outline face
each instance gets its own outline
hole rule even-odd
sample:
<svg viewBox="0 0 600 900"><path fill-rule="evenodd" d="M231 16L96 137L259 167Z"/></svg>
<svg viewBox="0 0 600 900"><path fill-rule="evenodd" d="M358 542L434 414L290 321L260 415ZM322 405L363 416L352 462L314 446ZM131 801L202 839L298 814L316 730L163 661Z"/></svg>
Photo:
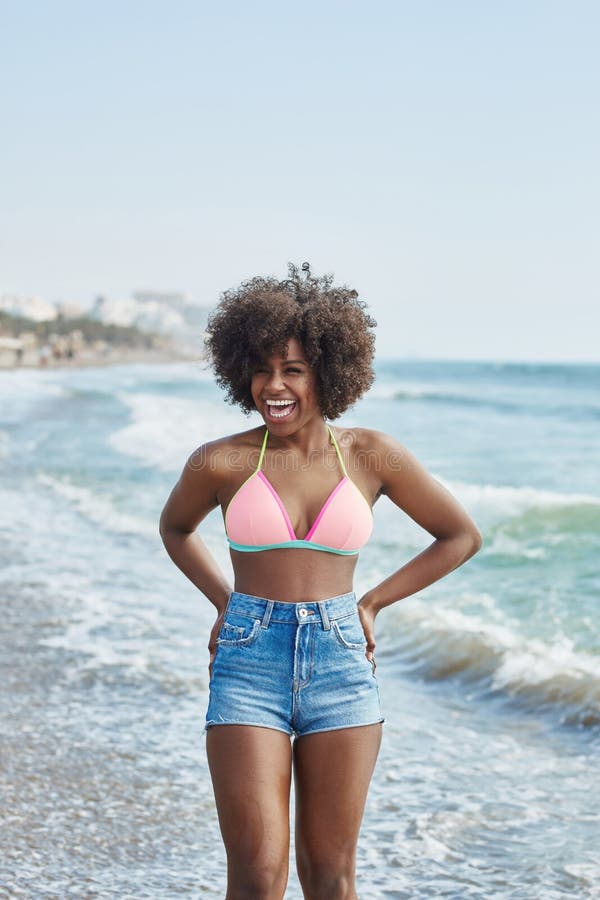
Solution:
<svg viewBox="0 0 600 900"><path fill-rule="evenodd" d="M317 398L315 373L306 360L302 346L295 338L290 338L287 345L287 357L274 354L266 359L255 368L251 384L252 396L257 409L262 415L269 430L275 429L287 433L298 428L316 415L321 416ZM273 404L268 401L278 401Z"/></svg>

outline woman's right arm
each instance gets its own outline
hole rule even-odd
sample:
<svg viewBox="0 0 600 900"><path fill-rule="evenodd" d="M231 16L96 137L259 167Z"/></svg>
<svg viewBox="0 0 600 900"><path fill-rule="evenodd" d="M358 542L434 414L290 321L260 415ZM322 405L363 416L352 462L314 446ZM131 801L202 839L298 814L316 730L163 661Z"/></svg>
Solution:
<svg viewBox="0 0 600 900"><path fill-rule="evenodd" d="M226 474L220 461L224 456L211 444L206 444L197 449L187 460L178 482L172 490L160 516L159 532L168 554L181 571L210 601L221 614L225 610L232 589L203 541L195 531L199 523L214 509L219 505L218 494Z"/></svg>

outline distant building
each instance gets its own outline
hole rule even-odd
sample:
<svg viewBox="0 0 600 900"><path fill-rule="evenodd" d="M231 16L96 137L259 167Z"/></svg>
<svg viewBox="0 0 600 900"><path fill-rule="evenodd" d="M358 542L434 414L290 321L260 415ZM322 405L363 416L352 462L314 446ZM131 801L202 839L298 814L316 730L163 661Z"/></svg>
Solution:
<svg viewBox="0 0 600 900"><path fill-rule="evenodd" d="M183 349L188 348L196 352L202 345L210 308L193 303L187 294L171 291L141 290L128 297L115 299L102 295L97 296L90 309L85 309L77 303L64 301L57 304L47 301L40 297L29 297L5 294L0 297L0 310L14 316L23 316L36 322L54 322L60 314L63 319L88 318L106 325L115 325L123 327L134 327L144 332L162 336ZM52 329L62 332L65 328L58 325Z"/></svg>
<svg viewBox="0 0 600 900"><path fill-rule="evenodd" d="M106 324L114 324L124 326L134 326L142 330L169 336L182 348L191 348L195 350L202 345L203 334L205 330L210 309L193 303L184 293L145 290L134 292L130 298L112 299L102 296L97 297L89 316Z"/></svg>
<svg viewBox="0 0 600 900"><path fill-rule="evenodd" d="M180 330L185 324L182 315L168 305L154 301L141 302L133 298L112 299L99 295L89 313L90 318L100 321L104 324L112 324L124 327L133 326L145 331L152 331L164 334L171 334Z"/></svg>
<svg viewBox="0 0 600 900"><path fill-rule="evenodd" d="M191 302L188 296L181 292L171 292L146 289L134 291L132 294L133 299L141 304L156 303L170 307L182 313L184 309Z"/></svg>
<svg viewBox="0 0 600 900"><path fill-rule="evenodd" d="M0 310L14 316L22 316L38 322L49 321L53 321L57 316L57 310L55 305L38 296L26 296L5 294L0 297Z"/></svg>
<svg viewBox="0 0 600 900"><path fill-rule="evenodd" d="M88 314L89 317L105 324L112 324L126 327L134 324L135 313L138 307L134 300L130 299L122 300L115 300L101 295L96 297L95 301Z"/></svg>
<svg viewBox="0 0 600 900"><path fill-rule="evenodd" d="M132 293L132 298L141 304L152 306L156 304L174 309L182 315L185 325L205 329L210 308L193 303L189 295L182 292L174 292L151 290L139 290Z"/></svg>
<svg viewBox="0 0 600 900"><path fill-rule="evenodd" d="M83 307L78 303L70 301L65 301L57 304L57 312L66 319L70 319L82 317L86 314Z"/></svg>

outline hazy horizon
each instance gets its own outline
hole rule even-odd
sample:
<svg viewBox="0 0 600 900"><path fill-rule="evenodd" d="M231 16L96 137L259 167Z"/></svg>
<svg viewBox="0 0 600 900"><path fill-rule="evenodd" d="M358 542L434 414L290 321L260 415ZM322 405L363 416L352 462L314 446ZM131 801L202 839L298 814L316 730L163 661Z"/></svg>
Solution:
<svg viewBox="0 0 600 900"><path fill-rule="evenodd" d="M559 365L572 366L576 365L587 366L600 366L600 359L538 358L516 357L444 356L432 356L426 352L420 353L413 353L407 352L396 356L378 350L378 329L375 329L376 335L376 353L375 358L376 362L400 362L404 360L411 362L437 363L442 362L502 365L539 365L546 366ZM81 301L84 314L89 312L93 304L93 300L88 303ZM62 302L41 294L38 295L52 302ZM20 293L18 292L3 292L0 285L0 297L4 293ZM194 302L194 305L203 306L207 305ZM176 293L173 291L159 291L166 293ZM131 296L132 292L126 296Z"/></svg>
<svg viewBox="0 0 600 900"><path fill-rule="evenodd" d="M308 0L301 10L270 2L220 7L183 0L175 6L133 1L125 7L111 0L97 8L59 0L47 7L25 3L4 8L0 40L1 122L0 291L89 304L97 294L121 298L144 286L187 293L200 305L213 306L221 292L256 274L286 277L288 261L309 261L317 274L333 272L337 282L355 287L378 323L377 350L380 357L592 363L600 359L599 123L600 61L597 51L600 7L592 3L531 0L491 7L466 0L450 5L435 0L422 4L380 2L368 9L354 4Z"/></svg>

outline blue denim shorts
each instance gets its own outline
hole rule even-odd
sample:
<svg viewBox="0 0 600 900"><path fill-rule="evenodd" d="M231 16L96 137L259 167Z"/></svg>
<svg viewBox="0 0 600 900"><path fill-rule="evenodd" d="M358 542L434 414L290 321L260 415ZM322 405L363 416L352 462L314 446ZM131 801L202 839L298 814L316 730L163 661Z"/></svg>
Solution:
<svg viewBox="0 0 600 900"><path fill-rule="evenodd" d="M280 602L233 591L230 595L214 657L205 729L219 724L241 724L269 727L295 736L383 722L374 665L365 657L366 642L358 612L356 594L351 592L317 602L297 603Z"/></svg>

